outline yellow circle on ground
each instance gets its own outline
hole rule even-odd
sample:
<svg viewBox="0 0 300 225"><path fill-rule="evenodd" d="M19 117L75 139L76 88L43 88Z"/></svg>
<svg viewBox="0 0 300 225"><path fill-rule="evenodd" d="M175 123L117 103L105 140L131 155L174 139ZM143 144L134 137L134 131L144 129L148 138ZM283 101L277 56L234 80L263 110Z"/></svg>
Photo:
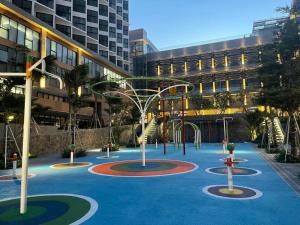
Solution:
<svg viewBox="0 0 300 225"><path fill-rule="evenodd" d="M229 189L227 188L222 188L218 190L220 191L219 192L223 194L232 195L241 195L245 192L241 191L243 190L237 189L234 188L233 191L229 191Z"/></svg>

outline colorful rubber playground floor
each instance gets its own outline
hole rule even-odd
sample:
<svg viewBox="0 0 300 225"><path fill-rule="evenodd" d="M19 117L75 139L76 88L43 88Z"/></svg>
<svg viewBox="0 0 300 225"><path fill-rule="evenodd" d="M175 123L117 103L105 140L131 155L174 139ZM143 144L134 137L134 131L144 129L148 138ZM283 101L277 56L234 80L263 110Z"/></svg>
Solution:
<svg viewBox="0 0 300 225"><path fill-rule="evenodd" d="M162 145L157 149L152 145L148 145L147 157L148 161L146 168L141 167L139 150L127 149L111 154L120 157L108 159L98 157L105 153L93 153L88 156L77 160L77 168L68 164L59 165L68 161L63 159L40 166L31 166L29 171L33 176L29 180L29 209L30 213L22 217L18 216L18 200L13 199L19 197L20 181L16 179L9 181L0 179L0 225L34 224L53 224L62 225L66 224L111 225L292 225L299 224L300 198L275 172L250 144L237 144L236 158L247 160L238 164L233 171L235 188L233 193L228 193L226 186L227 180L222 159L224 155L216 154L222 150L221 144L203 144L201 150L196 150L190 143L187 147L187 155L183 156L182 150L175 149L172 145L168 146L166 155L164 157ZM3 203L3 199L12 199ZM8 174L2 172L0 175Z"/></svg>

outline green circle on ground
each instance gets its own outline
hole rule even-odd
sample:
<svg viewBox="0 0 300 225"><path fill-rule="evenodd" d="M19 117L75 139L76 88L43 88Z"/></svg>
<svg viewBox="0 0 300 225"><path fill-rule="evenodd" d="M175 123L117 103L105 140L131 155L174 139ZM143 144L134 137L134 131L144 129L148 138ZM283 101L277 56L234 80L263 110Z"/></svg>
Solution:
<svg viewBox="0 0 300 225"><path fill-rule="evenodd" d="M19 213L19 209L20 199L15 199L5 200L0 203L0 225L15 225L19 224L26 225L40 224L55 225L66 225L71 224L75 222L82 222L86 220L96 211L97 207L97 203L93 200L87 197L74 195L60 195L50 195L34 196L28 197L28 201L27 212L22 215Z"/></svg>
<svg viewBox="0 0 300 225"><path fill-rule="evenodd" d="M140 162L127 162L125 163L121 163L117 165L112 166L111 169L112 170L118 171L135 172L142 172L161 171L168 170L176 168L178 166L174 163L166 162L147 162L147 166L145 167L144 168Z"/></svg>
<svg viewBox="0 0 300 225"><path fill-rule="evenodd" d="M47 210L45 208L38 206L29 206L27 210L30 212L23 215L20 215L19 208L12 208L6 211L0 215L0 221L6 221L8 222L13 220L15 221L19 221L28 220L39 216L44 214Z"/></svg>

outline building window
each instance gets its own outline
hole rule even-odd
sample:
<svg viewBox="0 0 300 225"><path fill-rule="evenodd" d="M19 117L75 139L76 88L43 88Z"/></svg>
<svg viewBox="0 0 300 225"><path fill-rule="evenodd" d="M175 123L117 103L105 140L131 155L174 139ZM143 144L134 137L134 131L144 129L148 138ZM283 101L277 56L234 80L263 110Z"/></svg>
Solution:
<svg viewBox="0 0 300 225"><path fill-rule="evenodd" d="M64 64L75 66L76 64L76 54L75 52L60 44L48 38L47 39L47 45L46 43L47 51L47 55L52 55L56 57L58 61L62 62Z"/></svg>
<svg viewBox="0 0 300 225"><path fill-rule="evenodd" d="M122 30L123 27L122 20L117 20L117 29Z"/></svg>
<svg viewBox="0 0 300 225"><path fill-rule="evenodd" d="M108 59L108 51L103 50L99 50L99 55L103 57Z"/></svg>
<svg viewBox="0 0 300 225"><path fill-rule="evenodd" d="M88 48L93 51L97 53L98 51L98 45L97 44L87 43L87 48Z"/></svg>
<svg viewBox="0 0 300 225"><path fill-rule="evenodd" d="M99 19L99 30L104 31L108 31L108 21Z"/></svg>
<svg viewBox="0 0 300 225"><path fill-rule="evenodd" d="M129 47L128 40L129 39L123 39L123 46L124 48L128 48Z"/></svg>
<svg viewBox="0 0 300 225"><path fill-rule="evenodd" d="M122 16L122 7L118 6L117 7L117 14L121 16Z"/></svg>
<svg viewBox="0 0 300 225"><path fill-rule="evenodd" d="M128 1L123 1L123 8L124 10L128 10Z"/></svg>
<svg viewBox="0 0 300 225"><path fill-rule="evenodd" d="M124 51L124 57L123 55L124 60L128 61L129 59L129 53L126 51Z"/></svg>
<svg viewBox="0 0 300 225"><path fill-rule="evenodd" d="M123 62L121 60L117 60L117 66L118 66L122 68L123 68Z"/></svg>
<svg viewBox="0 0 300 225"><path fill-rule="evenodd" d="M93 38L97 40L98 38L98 29L97 28L88 26L87 29L87 34L88 36Z"/></svg>
<svg viewBox="0 0 300 225"><path fill-rule="evenodd" d="M26 27L21 24L18 24L16 21L12 20L5 16L1 15L0 22L0 37L11 41L20 45L26 46L29 49L34 51L38 51L39 49L39 43L40 37L39 33L36 32Z"/></svg>
<svg viewBox="0 0 300 225"><path fill-rule="evenodd" d="M13 0L12 3L21 8L27 12L31 14L32 8L32 2L27 0Z"/></svg>
<svg viewBox="0 0 300 225"><path fill-rule="evenodd" d="M112 13L109 13L109 22L115 24L116 22L116 14Z"/></svg>
<svg viewBox="0 0 300 225"><path fill-rule="evenodd" d="M125 71L129 71L129 65L128 64L124 64L124 69Z"/></svg>
<svg viewBox="0 0 300 225"><path fill-rule="evenodd" d="M98 15L97 11L89 10L87 10L87 21L90 22L94 23L98 23Z"/></svg>
<svg viewBox="0 0 300 225"><path fill-rule="evenodd" d="M116 28L112 27L109 27L109 37L112 38L116 38Z"/></svg>
<svg viewBox="0 0 300 225"><path fill-rule="evenodd" d="M123 51L122 47L117 47L117 55L121 57L123 57Z"/></svg>
<svg viewBox="0 0 300 225"><path fill-rule="evenodd" d="M123 17L124 21L128 22L129 21L128 17L128 13L123 13Z"/></svg>
<svg viewBox="0 0 300 225"><path fill-rule="evenodd" d="M116 64L116 56L109 56L109 61L115 64Z"/></svg>
<svg viewBox="0 0 300 225"><path fill-rule="evenodd" d="M108 15L108 6L101 4L99 4L99 15L107 17Z"/></svg>
<svg viewBox="0 0 300 225"><path fill-rule="evenodd" d="M86 30L86 22L85 18L84 18L73 16L73 25L78 28L84 31Z"/></svg>
<svg viewBox="0 0 300 225"><path fill-rule="evenodd" d="M71 28L72 27L59 24L56 24L56 29L68 36L70 37L71 35Z"/></svg>
<svg viewBox="0 0 300 225"><path fill-rule="evenodd" d="M109 6L114 9L116 8L116 0L109 0Z"/></svg>
<svg viewBox="0 0 300 225"><path fill-rule="evenodd" d="M86 41L85 38L86 40L85 36L73 34L73 39L78 42L82 44L83 45L85 45Z"/></svg>
<svg viewBox="0 0 300 225"><path fill-rule="evenodd" d="M117 33L117 43L122 43L123 41L123 37L122 39L123 35L121 33Z"/></svg>
<svg viewBox="0 0 300 225"><path fill-rule="evenodd" d="M104 35L99 35L99 44L104 45L102 46L108 47L108 36Z"/></svg>
<svg viewBox="0 0 300 225"><path fill-rule="evenodd" d="M82 13L86 13L86 4L85 0L73 0L73 9L74 11Z"/></svg>
<svg viewBox="0 0 300 225"><path fill-rule="evenodd" d="M123 34L128 36L128 26L124 26L123 29Z"/></svg>
<svg viewBox="0 0 300 225"><path fill-rule="evenodd" d="M112 41L109 41L109 50L115 52L116 52L116 42Z"/></svg>
<svg viewBox="0 0 300 225"><path fill-rule="evenodd" d="M71 19L71 8L63 5L57 4L56 7L56 14L61 17L65 19L70 21Z"/></svg>
<svg viewBox="0 0 300 225"><path fill-rule="evenodd" d="M98 1L99 0L87 0L87 4L93 6L97 7Z"/></svg>
<svg viewBox="0 0 300 225"><path fill-rule="evenodd" d="M36 1L50 8L53 8L54 4L53 5L53 0L38 0Z"/></svg>
<svg viewBox="0 0 300 225"><path fill-rule="evenodd" d="M48 24L52 26L53 26L53 15L48 14L44 13L36 12L36 17Z"/></svg>

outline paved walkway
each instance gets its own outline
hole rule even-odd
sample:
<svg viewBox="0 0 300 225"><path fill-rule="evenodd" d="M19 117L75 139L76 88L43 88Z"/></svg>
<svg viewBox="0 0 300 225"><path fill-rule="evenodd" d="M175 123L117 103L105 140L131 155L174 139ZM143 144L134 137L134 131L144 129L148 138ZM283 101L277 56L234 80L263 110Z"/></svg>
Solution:
<svg viewBox="0 0 300 225"><path fill-rule="evenodd" d="M154 146L148 146L147 159L165 159L186 161L199 165L198 169L188 173L159 177L118 177L104 176L93 174L88 171L89 167L85 167L74 169L53 169L48 166L54 163L67 162L67 160L54 158L52 162L45 160L43 165L38 163L31 166L30 172L37 175L29 180L29 194L51 194L64 193L87 196L97 201L99 207L97 212L83 224L92 225L197 225L272 225L299 224L299 218L300 198L255 149L251 144L238 144L236 157L248 159L248 162L243 162L238 166L262 171L254 176L235 176L233 184L258 190L264 195L258 198L249 200L233 200L217 198L203 193L202 188L214 185L226 185L228 178L224 175L219 175L206 172L207 168L225 166L220 159L225 156L217 154L222 148L221 144L204 144L198 152L192 145L187 145L187 155L183 156L182 151L168 146L168 154L164 157L162 145L157 151ZM110 162L140 159L141 155L139 150L127 150L111 154L121 156L116 159L99 159L95 158L103 153L92 154L78 160L82 162L91 162L95 165ZM19 196L20 181L0 182L0 199Z"/></svg>
<svg viewBox="0 0 300 225"><path fill-rule="evenodd" d="M300 163L294 164L296 163L291 164L279 163L274 160L276 154L268 154L263 150L265 149L257 149L257 150L262 156L277 172L291 187L297 194L300 198Z"/></svg>

